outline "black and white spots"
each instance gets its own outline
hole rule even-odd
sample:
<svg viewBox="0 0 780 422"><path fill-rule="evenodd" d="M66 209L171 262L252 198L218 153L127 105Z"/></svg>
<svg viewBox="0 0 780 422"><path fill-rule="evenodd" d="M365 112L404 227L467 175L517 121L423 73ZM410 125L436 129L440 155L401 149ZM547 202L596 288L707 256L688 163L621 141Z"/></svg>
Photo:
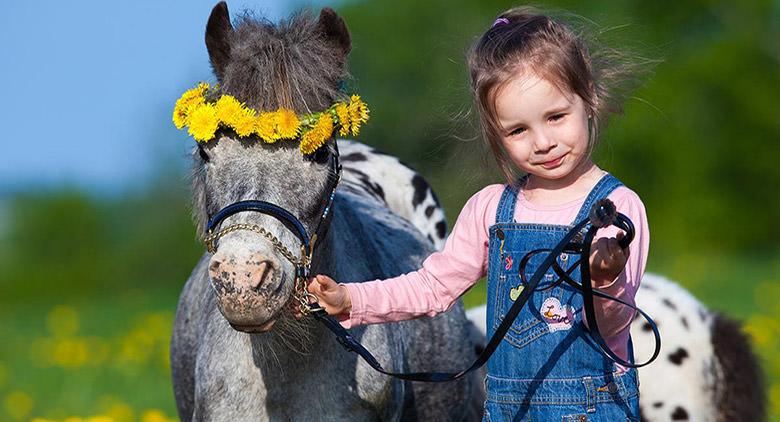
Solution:
<svg viewBox="0 0 780 422"><path fill-rule="evenodd" d="M697 314L704 307L691 294L674 282L654 274L645 274L636 296L636 304L654 319L661 335L661 353L658 359L648 366L639 369L640 385L640 402L644 421L669 421L683 414L697 416L694 420L717 421L717 410L708 386L715 382L714 378L701 376L714 360L714 354L711 344L710 324L711 317L700 319ZM631 332L636 359L643 362L653 352L654 339L650 325L641 317L632 322Z"/></svg>
<svg viewBox="0 0 780 422"><path fill-rule="evenodd" d="M640 399L643 421L709 421L760 420L766 406L763 397L763 386L755 381L758 376L758 362L738 324L708 309L680 285L657 275L645 274L636 297L636 304L655 319L662 338L661 356L648 366L639 369L640 385ZM637 359L641 361L649 357L653 347L653 336L649 325L641 317L632 322L631 332Z"/></svg>
<svg viewBox="0 0 780 422"><path fill-rule="evenodd" d="M669 360L676 365L681 365L685 359L689 357L689 355L685 348L679 347L676 351L668 355Z"/></svg>
<svg viewBox="0 0 780 422"><path fill-rule="evenodd" d="M338 140L343 166L343 188L365 192L383 203L395 213L408 220L416 227L439 249L443 247L447 229L444 212L435 194L425 179L415 171L402 163L396 157L382 153L366 145L345 140Z"/></svg>
<svg viewBox="0 0 780 422"><path fill-rule="evenodd" d="M674 410L671 415L671 420L676 421L685 421L690 420L689 417L688 412L683 408L678 406Z"/></svg>

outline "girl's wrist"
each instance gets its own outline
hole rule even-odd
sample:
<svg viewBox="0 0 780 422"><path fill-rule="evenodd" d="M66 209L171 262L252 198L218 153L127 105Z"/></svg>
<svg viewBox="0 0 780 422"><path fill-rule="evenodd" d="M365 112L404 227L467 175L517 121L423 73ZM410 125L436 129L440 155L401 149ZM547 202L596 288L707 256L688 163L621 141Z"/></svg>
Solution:
<svg viewBox="0 0 780 422"><path fill-rule="evenodd" d="M350 299L349 289L345 286L341 285L342 290L343 288L344 296L344 303L342 307L342 313L349 315L351 312L352 306L351 297Z"/></svg>

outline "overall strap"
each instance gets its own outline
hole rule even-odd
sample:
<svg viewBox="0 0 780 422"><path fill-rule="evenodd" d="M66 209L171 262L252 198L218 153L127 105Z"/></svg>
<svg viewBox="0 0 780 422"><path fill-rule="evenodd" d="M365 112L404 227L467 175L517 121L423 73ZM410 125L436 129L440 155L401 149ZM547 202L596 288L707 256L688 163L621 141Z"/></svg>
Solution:
<svg viewBox="0 0 780 422"><path fill-rule="evenodd" d="M515 209L520 188L525 182L528 176L527 175L520 178L514 183L506 186L502 194L497 210L496 219L495 223L510 223L514 221Z"/></svg>
<svg viewBox="0 0 780 422"><path fill-rule="evenodd" d="M608 172L599 181L590 192L583 204L572 224L587 218L592 207L598 200L606 198L609 194L617 188L624 185L620 181Z"/></svg>

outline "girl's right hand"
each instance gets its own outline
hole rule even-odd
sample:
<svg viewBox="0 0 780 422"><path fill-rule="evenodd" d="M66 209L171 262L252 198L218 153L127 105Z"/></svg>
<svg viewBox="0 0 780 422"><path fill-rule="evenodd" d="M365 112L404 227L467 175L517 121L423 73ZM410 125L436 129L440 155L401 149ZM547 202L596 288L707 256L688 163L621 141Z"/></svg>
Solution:
<svg viewBox="0 0 780 422"><path fill-rule="evenodd" d="M348 314L351 310L351 301L347 289L343 286L337 283L330 277L323 275L316 275L310 282L307 288L309 292L313 294L317 297L319 305L330 315L335 315Z"/></svg>

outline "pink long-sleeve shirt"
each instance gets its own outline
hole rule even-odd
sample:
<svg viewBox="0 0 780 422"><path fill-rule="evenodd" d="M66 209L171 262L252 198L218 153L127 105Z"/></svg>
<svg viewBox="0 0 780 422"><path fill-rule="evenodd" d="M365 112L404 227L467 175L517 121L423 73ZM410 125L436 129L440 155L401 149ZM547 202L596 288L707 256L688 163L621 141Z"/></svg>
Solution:
<svg viewBox="0 0 780 422"><path fill-rule="evenodd" d="M350 314L341 317L341 324L347 328L359 325L405 320L426 315L431 316L448 310L458 298L486 274L488 261L488 230L495 222L497 208L505 185L496 184L485 187L470 198L462 209L442 251L431 254L419 270L393 278L362 283L345 283L352 305ZM635 295L644 272L649 245L649 230L644 206L637 194L621 185L608 196L616 206L617 210L631 219L635 226L635 240L631 243L628 261L622 273L612 282L601 287L601 291L633 304ZM634 315L634 310L613 301L595 298L595 310L600 330L610 348L619 356L627 360L627 345L630 324ZM515 211L515 222L570 225L576 217L587 196L555 206L531 204L521 192ZM598 232L596 237L614 237L620 230L613 226Z"/></svg>

